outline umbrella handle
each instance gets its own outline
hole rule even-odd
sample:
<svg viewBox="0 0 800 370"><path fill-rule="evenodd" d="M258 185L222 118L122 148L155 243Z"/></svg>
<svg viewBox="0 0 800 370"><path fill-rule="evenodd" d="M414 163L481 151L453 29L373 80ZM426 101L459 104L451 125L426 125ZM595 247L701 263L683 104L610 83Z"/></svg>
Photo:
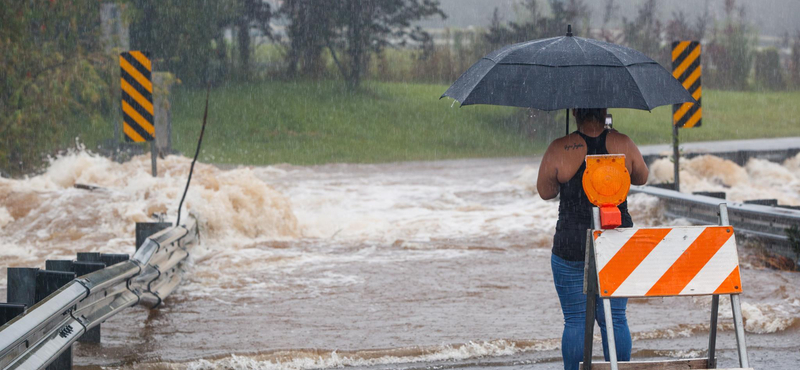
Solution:
<svg viewBox="0 0 800 370"><path fill-rule="evenodd" d="M569 135L569 109L567 109L565 110L566 114L566 132L565 136Z"/></svg>

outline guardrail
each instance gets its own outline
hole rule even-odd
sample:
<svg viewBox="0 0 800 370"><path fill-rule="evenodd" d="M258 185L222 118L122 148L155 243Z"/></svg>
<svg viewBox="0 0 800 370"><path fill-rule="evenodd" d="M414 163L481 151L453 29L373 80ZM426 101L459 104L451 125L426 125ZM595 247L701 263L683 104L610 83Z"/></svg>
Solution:
<svg viewBox="0 0 800 370"><path fill-rule="evenodd" d="M126 308L140 304L154 309L177 287L181 280L183 263L189 255L189 249L198 242L198 232L196 222L190 219L186 224L166 229L150 236L137 250L131 259L79 277L68 283L29 309L27 313L15 318L0 328L0 369L41 369L53 362L59 355L69 349L76 340L89 330Z"/></svg>
<svg viewBox="0 0 800 370"><path fill-rule="evenodd" d="M682 193L672 190L648 186L631 186L630 192L647 194L658 197L664 201L664 215L673 218L683 218L695 224L714 224L718 218L718 206L722 203L727 203L730 223L738 233L767 240L772 243L784 247L788 247L790 242L786 231L792 227L800 227L800 210L770 206L733 202L718 198L708 196Z"/></svg>

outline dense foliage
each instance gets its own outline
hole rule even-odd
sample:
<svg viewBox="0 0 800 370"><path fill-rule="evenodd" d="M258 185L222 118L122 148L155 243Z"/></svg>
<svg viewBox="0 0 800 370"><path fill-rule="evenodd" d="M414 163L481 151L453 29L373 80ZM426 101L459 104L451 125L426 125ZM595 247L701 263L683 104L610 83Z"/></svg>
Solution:
<svg viewBox="0 0 800 370"><path fill-rule="evenodd" d="M66 125L81 120L99 125L110 106L109 85L111 74L110 59L102 52L99 37L99 3L95 0L54 1L49 0L6 1L0 9L0 169L7 174L16 174L36 168L42 162L42 155L46 155L60 142Z"/></svg>
<svg viewBox="0 0 800 370"><path fill-rule="evenodd" d="M148 50L154 59L156 69L162 71L170 71L186 84L190 86L203 86L209 83L217 84L232 77L245 80L250 78L252 49L251 35L253 31L264 36L269 36L271 31L269 22L272 16L271 8L268 3L257 0L228 0L206 1L164 0L129 0L132 6L131 49ZM225 40L225 30L236 30L236 50Z"/></svg>
<svg viewBox="0 0 800 370"><path fill-rule="evenodd" d="M339 71L351 89L357 88L366 74L372 56L381 52L388 46L404 46L410 41L420 45L430 40L430 35L418 26L412 26L411 22L434 16L446 17L439 6L438 0L374 0L370 1L348 0L325 2L310 0L286 0L279 11L288 21L287 34L290 39L288 55L289 74L295 75L300 64L302 71L314 74L319 70L320 56L323 49L327 49Z"/></svg>

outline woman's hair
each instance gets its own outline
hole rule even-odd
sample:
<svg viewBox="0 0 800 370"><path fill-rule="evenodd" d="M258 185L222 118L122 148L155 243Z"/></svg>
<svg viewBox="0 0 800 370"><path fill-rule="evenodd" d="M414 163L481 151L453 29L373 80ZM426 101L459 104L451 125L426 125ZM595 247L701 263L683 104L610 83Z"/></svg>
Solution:
<svg viewBox="0 0 800 370"><path fill-rule="evenodd" d="M604 122L606 117L603 114L603 108L574 108L577 123L582 123L589 120L595 120L593 121Z"/></svg>

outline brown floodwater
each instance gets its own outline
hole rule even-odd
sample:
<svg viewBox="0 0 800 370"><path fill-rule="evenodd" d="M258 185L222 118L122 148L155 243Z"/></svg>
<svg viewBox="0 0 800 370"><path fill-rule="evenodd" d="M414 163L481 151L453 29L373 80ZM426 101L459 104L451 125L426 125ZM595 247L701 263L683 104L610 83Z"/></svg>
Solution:
<svg viewBox="0 0 800 370"><path fill-rule="evenodd" d="M349 366L360 368L560 368L561 314L551 275L549 250L557 216L557 202L541 200L535 192L537 158L512 158L360 165L339 164L308 167L280 166L225 169L199 164L187 202L187 214L198 218L203 242L192 251L191 266L180 288L156 311L132 307L103 324L102 344L75 344L75 364L81 368L210 369L312 369ZM121 165L80 151L55 160L45 174L21 180L0 180L0 266L43 266L45 259L72 258L79 251L132 253L134 224L162 211L174 217L188 166L188 159L172 156L159 163L160 178L149 177L149 159L142 157ZM741 245L743 290L742 302L751 367L790 370L800 359L800 273L759 268ZM628 310L635 358L693 357L706 355L710 301L708 297L631 299ZM730 199L780 198L783 203L800 205L800 156L779 164L756 160L744 167L706 156L687 160L681 184L688 191L726 189ZM719 367L738 367L728 299L722 298L718 345ZM635 223L642 226L686 223L662 218L657 199L636 194L628 198ZM667 164L653 164L653 181L665 180ZM91 191L72 188L75 183L97 184L102 189ZM0 296L5 296L5 269L0 272ZM595 354L602 353L596 337Z"/></svg>

